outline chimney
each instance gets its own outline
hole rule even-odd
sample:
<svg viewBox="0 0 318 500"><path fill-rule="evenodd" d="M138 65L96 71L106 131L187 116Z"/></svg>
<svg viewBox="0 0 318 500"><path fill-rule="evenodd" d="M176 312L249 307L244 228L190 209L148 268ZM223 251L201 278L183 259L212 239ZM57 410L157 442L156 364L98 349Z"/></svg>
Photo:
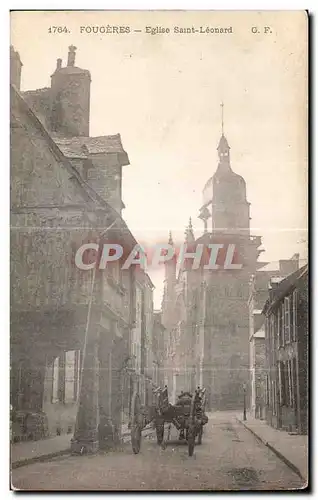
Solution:
<svg viewBox="0 0 318 500"><path fill-rule="evenodd" d="M19 91L20 89L21 81L21 77L22 63L18 52L14 50L13 46L11 44L10 49L10 83L14 85Z"/></svg>
<svg viewBox="0 0 318 500"><path fill-rule="evenodd" d="M72 45L70 46L69 47L68 58L67 65L68 67L73 66L75 66L75 62L76 50L78 48L73 45Z"/></svg>
<svg viewBox="0 0 318 500"><path fill-rule="evenodd" d="M51 128L54 132L67 137L89 136L90 89L91 77L88 70L75 67L76 46L70 45L67 58L67 66L62 67L62 59L57 59L56 69L51 76Z"/></svg>

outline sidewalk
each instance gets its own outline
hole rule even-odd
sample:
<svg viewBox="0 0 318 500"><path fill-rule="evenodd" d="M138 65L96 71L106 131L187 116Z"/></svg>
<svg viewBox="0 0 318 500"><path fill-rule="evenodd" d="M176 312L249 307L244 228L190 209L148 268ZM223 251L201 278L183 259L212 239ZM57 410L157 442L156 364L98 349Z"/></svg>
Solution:
<svg viewBox="0 0 318 500"><path fill-rule="evenodd" d="M236 419L241 423L259 439L290 467L303 479L308 483L308 436L302 435L292 435L285 431L275 429L267 424L266 421L257 419L247 414L247 420L243 421L242 415L236 415Z"/></svg>
<svg viewBox="0 0 318 500"><path fill-rule="evenodd" d="M16 468L37 461L45 460L57 456L70 453L71 442L72 434L67 434L63 435L57 436L54 437L37 441L20 442L20 443L11 444L11 460L12 468Z"/></svg>
<svg viewBox="0 0 318 500"><path fill-rule="evenodd" d="M71 445L72 433L63 435L37 441L20 442L20 443L11 444L11 467L15 468L30 464L39 461L45 461L55 457L71 453ZM127 425L122 427L122 443L130 443L130 431ZM155 435L155 430L150 426L146 426L142 432L142 438L147 438L151 435Z"/></svg>

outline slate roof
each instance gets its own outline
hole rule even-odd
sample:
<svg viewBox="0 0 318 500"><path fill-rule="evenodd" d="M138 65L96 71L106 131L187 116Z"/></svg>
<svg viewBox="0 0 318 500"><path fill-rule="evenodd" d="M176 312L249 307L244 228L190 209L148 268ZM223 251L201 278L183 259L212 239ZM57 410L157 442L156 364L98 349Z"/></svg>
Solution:
<svg viewBox="0 0 318 500"><path fill-rule="evenodd" d="M229 149L230 149L228 142L223 133L222 135L219 142L217 150L225 151Z"/></svg>
<svg viewBox="0 0 318 500"><path fill-rule="evenodd" d="M265 338L265 330L264 325L262 325L259 330L256 331L253 335L254 338Z"/></svg>
<svg viewBox="0 0 318 500"><path fill-rule="evenodd" d="M57 136L53 138L65 156L69 158L87 158L88 155L93 154L120 154L126 156L126 161L125 165L130 163L129 162L127 154L124 150L122 144L120 134L115 135L92 137L80 137L66 138Z"/></svg>
<svg viewBox="0 0 318 500"><path fill-rule="evenodd" d="M126 223L120 214L95 191L80 175L76 168L71 163L63 152L56 141L43 125L42 123L30 107L24 97L14 85L10 84L11 113L13 113L16 105L17 106L21 107L22 112L26 113L33 124L46 141L50 149L57 159L68 171L78 184L78 186L90 201L97 205L97 208L102 208L106 210L112 219L112 220L117 222L120 227L120 231L123 236L127 237L132 247L136 245L137 241L129 229ZM102 138L109 138L116 137L121 144L119 133L115 136L106 136ZM122 148L122 152L127 156L127 155ZM88 138L79 138L83 140ZM100 138L91 138L95 140Z"/></svg>
<svg viewBox="0 0 318 500"><path fill-rule="evenodd" d="M272 261L259 268L258 272L259 271L271 271L277 271L279 274L279 261ZM299 267L303 267L307 262L307 259L299 259Z"/></svg>
<svg viewBox="0 0 318 500"><path fill-rule="evenodd" d="M75 66L64 66L66 67L57 68L53 74L57 73L68 74L85 74L91 76L89 70L80 68Z"/></svg>
<svg viewBox="0 0 318 500"><path fill-rule="evenodd" d="M20 94L25 98L29 96L36 96L46 94L50 92L51 91L50 87L44 87L39 89L33 90L21 91Z"/></svg>
<svg viewBox="0 0 318 500"><path fill-rule="evenodd" d="M307 275L308 275L308 264L305 265L293 273L288 276L278 283L277 288L273 289L272 295L266 302L262 311L265 315L270 312L273 307L281 300L286 296L293 287L297 286L298 281Z"/></svg>

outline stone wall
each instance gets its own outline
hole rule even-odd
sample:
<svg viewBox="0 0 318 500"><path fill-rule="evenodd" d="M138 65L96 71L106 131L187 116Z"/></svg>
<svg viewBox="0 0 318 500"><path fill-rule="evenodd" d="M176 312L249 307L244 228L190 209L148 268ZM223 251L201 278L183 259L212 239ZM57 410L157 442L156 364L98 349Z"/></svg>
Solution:
<svg viewBox="0 0 318 500"><path fill-rule="evenodd" d="M232 285L228 283L228 289L232 294L226 293L225 285L219 284L220 295L213 291L207 290L207 313L205 326L204 357L203 369L204 377L204 385L207 390L208 403L212 409L238 409L243 407L243 384L248 381L249 336L249 314L247 300L244 293L237 297L237 288L243 286L242 290L245 290L245 283L238 280Z"/></svg>

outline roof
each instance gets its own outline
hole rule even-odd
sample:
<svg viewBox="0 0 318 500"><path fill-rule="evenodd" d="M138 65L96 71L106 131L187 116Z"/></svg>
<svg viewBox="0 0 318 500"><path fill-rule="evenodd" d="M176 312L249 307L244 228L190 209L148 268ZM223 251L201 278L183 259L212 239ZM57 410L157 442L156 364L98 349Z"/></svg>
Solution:
<svg viewBox="0 0 318 500"><path fill-rule="evenodd" d="M279 283L276 288L271 291L271 296L266 302L263 309L263 314L270 312L277 303L288 294L290 290L296 286L299 280L300 280L308 274L308 264L307 264L288 276Z"/></svg>
<svg viewBox="0 0 318 500"><path fill-rule="evenodd" d="M277 271L279 274L280 269L279 265L279 261L272 261L266 264L266 262L263 267L259 268L258 271ZM305 259L299 259L299 263L300 267L304 266L307 262L307 260ZM286 260L290 260L292 259L288 259Z"/></svg>
<svg viewBox="0 0 318 500"><path fill-rule="evenodd" d="M222 151L230 149L228 142L223 133L220 139L219 144L217 149Z"/></svg>
<svg viewBox="0 0 318 500"><path fill-rule="evenodd" d="M33 124L46 141L51 151L54 155L63 165L69 172L72 177L77 181L78 186L85 194L91 202L103 205L105 208L105 202L82 178L78 172L64 155L58 146L29 105L27 101L14 85L10 85L11 95L11 103L15 98L15 101L20 107L22 111L26 113Z"/></svg>
<svg viewBox="0 0 318 500"><path fill-rule="evenodd" d="M285 279L282 277L272 277L270 281L270 283L279 283Z"/></svg>
<svg viewBox="0 0 318 500"><path fill-rule="evenodd" d="M122 144L120 134L115 135L92 137L80 137L66 138L58 136L54 136L54 140L58 145L64 155L70 158L87 158L88 155L93 154L119 154L123 155L123 159L127 161L123 165L129 164L128 154L124 150Z"/></svg>
<svg viewBox="0 0 318 500"><path fill-rule="evenodd" d="M55 71L52 76L57 73L68 74L86 74L90 76L90 74L89 70L80 68L75 66L65 66L65 67L57 69Z"/></svg>
<svg viewBox="0 0 318 500"><path fill-rule="evenodd" d="M278 271L279 273L279 262L277 261L273 262L265 263L263 264L265 265L257 270L262 272L265 271Z"/></svg>
<svg viewBox="0 0 318 500"><path fill-rule="evenodd" d="M153 290L155 287L149 275L140 267L136 267L137 280L138 280L140 284L147 284Z"/></svg>
<svg viewBox="0 0 318 500"><path fill-rule="evenodd" d="M39 89L33 90L22 91L20 92L23 97L34 96L34 95L37 96L42 94L46 94L50 92L51 89L48 87L44 87Z"/></svg>
<svg viewBox="0 0 318 500"><path fill-rule="evenodd" d="M137 241L129 229L126 223L119 213L96 192L81 176L78 171L65 156L59 146L43 125L42 123L32 110L23 96L15 86L11 84L10 86L11 94L11 103L15 99L22 110L28 114L29 118L45 140L46 140L50 149L57 159L68 171L72 177L77 183L80 190L88 197L89 201L95 205L95 209L100 208L106 211L112 220L115 220L121 226L121 234L128 237L129 241L133 246L137 244Z"/></svg>
<svg viewBox="0 0 318 500"><path fill-rule="evenodd" d="M256 338L265 338L265 330L263 324L262 327L253 334L253 337Z"/></svg>

